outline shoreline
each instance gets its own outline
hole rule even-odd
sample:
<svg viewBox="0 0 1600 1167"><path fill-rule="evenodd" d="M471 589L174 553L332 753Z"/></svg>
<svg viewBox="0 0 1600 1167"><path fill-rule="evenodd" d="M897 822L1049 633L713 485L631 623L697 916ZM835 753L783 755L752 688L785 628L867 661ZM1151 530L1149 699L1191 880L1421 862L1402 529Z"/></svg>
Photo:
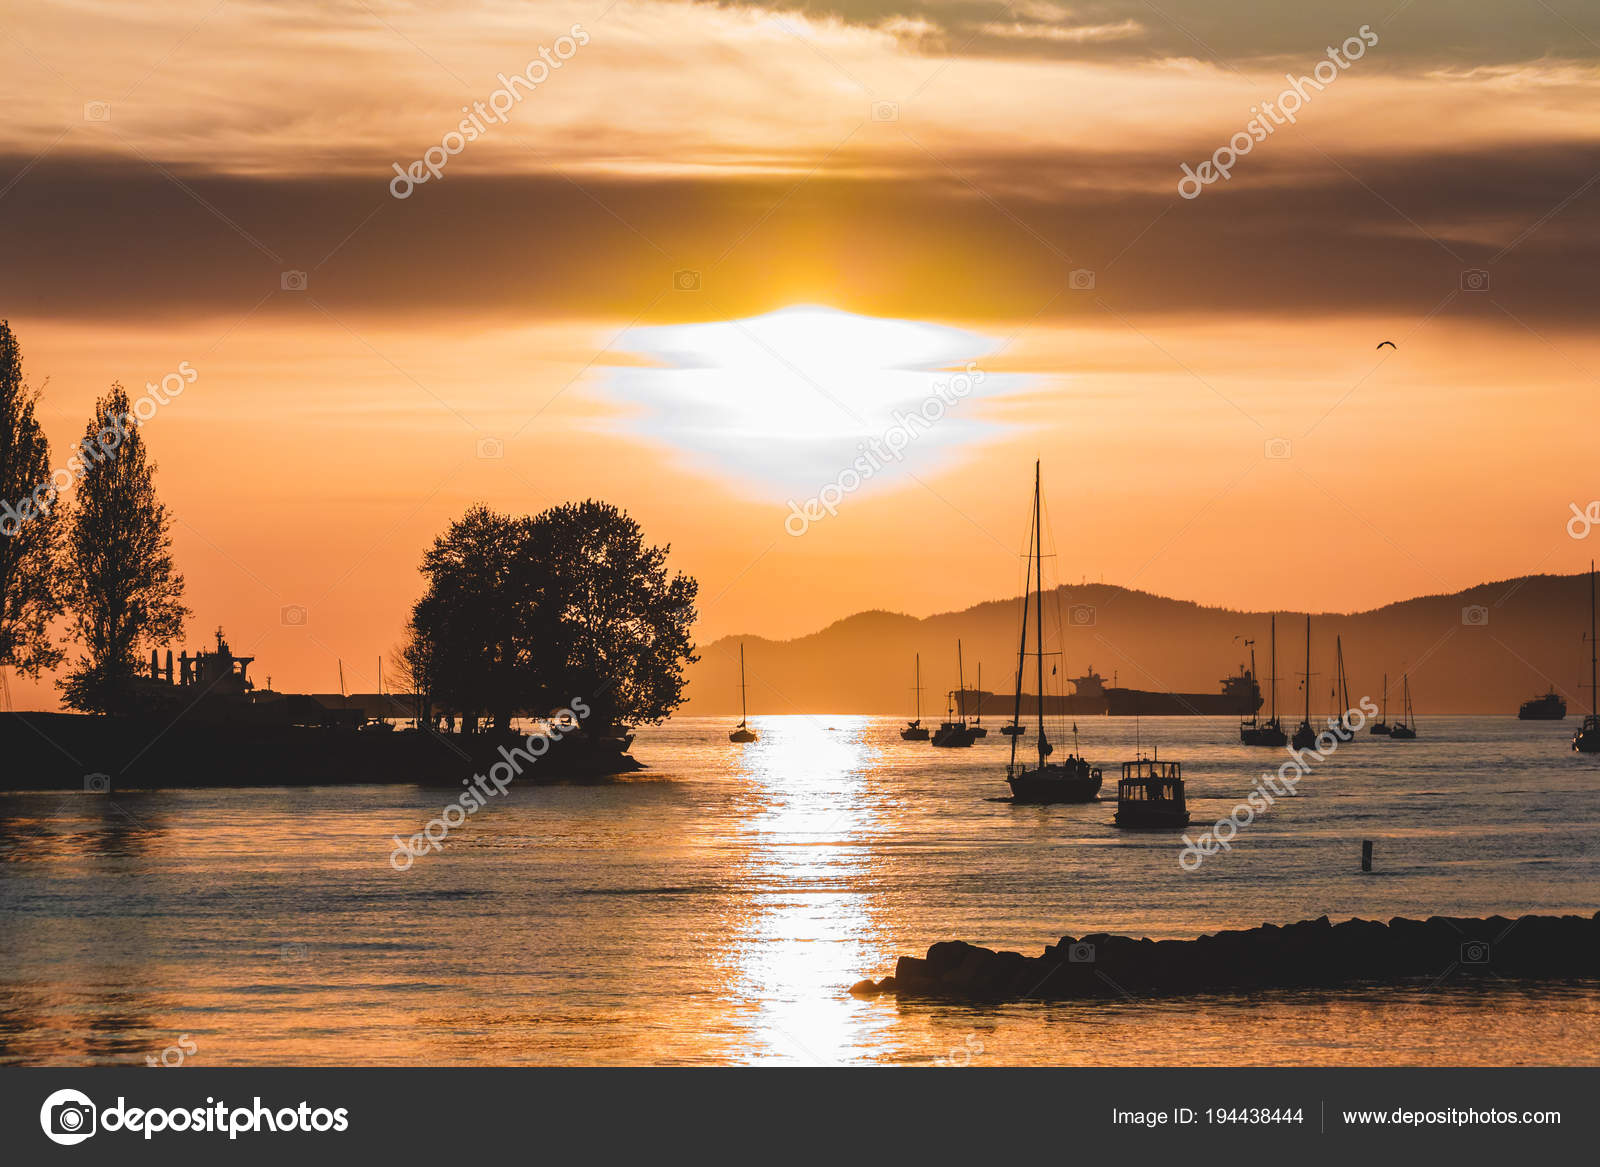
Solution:
<svg viewBox="0 0 1600 1167"><path fill-rule="evenodd" d="M518 784L535 785L613 777L645 768L627 752L633 738L590 735L581 731L550 738L546 753L527 761L525 734L442 734L400 729L376 732L337 728L177 722L162 725L139 719L70 714L0 713L1 792L110 791L114 790L379 785L420 785L453 787L506 762L508 752L523 752Z"/></svg>

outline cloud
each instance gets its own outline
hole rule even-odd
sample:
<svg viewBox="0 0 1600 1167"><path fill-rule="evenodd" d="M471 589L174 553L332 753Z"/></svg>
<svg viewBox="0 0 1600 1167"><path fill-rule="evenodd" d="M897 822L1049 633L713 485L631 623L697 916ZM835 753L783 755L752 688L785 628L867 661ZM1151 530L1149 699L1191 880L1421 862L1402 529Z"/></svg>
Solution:
<svg viewBox="0 0 1600 1167"><path fill-rule="evenodd" d="M1147 61L1190 58L1235 68L1318 56L1366 23L1381 33L1388 68L1427 68L1429 63L1494 64L1549 58L1592 62L1600 58L1600 33L1587 0L1543 0L1537 5L1506 4L1503 0L1415 0L1407 5L1374 6L1354 0L1092 0L1065 3L956 0L700 0L717 6L765 8L891 32L909 47L931 54L978 56L1027 55L1101 61Z"/></svg>
<svg viewBox="0 0 1600 1167"><path fill-rule="evenodd" d="M177 183L142 161L41 160L0 201L0 303L8 315L113 321L243 314L260 302L263 315L505 320L572 318L650 323L756 316L794 303L824 303L862 315L975 323L1038 320L1069 326L1162 315L1283 316L1427 313L1455 288L1462 267L1494 267L1494 296L1460 297L1449 309L1504 323L1503 307L1539 329L1594 325L1591 272L1600 266L1600 146L1569 143L1397 155L1253 153L1233 176L1190 203L1176 195L1177 160L1162 154L1093 152L966 156L957 180L936 160L889 181L867 176L660 178L454 175L398 204L372 179L305 180L182 173ZM305 295L282 292L279 273L290 268L310 273ZM1071 290L1067 273L1079 267L1099 272L1093 291ZM0 157L0 187L32 160ZM674 288L678 268L702 273L699 291Z"/></svg>

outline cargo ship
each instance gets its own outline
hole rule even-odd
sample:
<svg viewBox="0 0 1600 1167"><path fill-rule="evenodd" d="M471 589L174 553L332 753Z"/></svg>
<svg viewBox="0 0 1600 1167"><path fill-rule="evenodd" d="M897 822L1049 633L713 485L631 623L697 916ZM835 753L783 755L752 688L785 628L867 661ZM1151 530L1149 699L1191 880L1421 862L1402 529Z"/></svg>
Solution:
<svg viewBox="0 0 1600 1167"><path fill-rule="evenodd" d="M1090 666L1083 676L1068 679L1074 691L1067 695L1047 695L1043 711L1046 716L1089 715L1132 716L1162 716L1183 715L1248 717L1258 712L1263 703L1260 687L1250 668L1241 668L1240 674L1220 680L1218 693L1181 693L1140 690L1105 684L1105 679ZM1015 697L978 690L962 690L958 695L958 708L968 714L1010 716ZM1021 697L1021 712L1025 717L1038 714L1038 696L1024 692Z"/></svg>

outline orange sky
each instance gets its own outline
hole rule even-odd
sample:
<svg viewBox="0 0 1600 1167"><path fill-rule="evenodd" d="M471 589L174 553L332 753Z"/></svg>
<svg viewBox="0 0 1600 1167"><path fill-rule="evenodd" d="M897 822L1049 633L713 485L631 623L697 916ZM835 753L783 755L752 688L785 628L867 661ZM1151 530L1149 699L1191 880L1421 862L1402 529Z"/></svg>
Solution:
<svg viewBox="0 0 1600 1167"><path fill-rule="evenodd" d="M1 33L0 310L17 331L53 443L65 445L111 379L139 387L189 362L199 379L146 425L194 614L191 644L220 622L280 688L298 688L369 687L419 587L414 566L435 532L473 500L520 512L592 495L627 507L702 585L701 634L796 635L866 607L933 613L1014 591L1032 458L1043 460L1062 580L1086 575L1211 604L1351 610L1533 571L1577 571L1593 551L1565 534L1569 504L1597 497L1587 432L1600 358L1593 328L1600 23L1564 1L1508 16L1503 5L1415 1L1382 24L1353 4L1031 4L1003 22L963 4L422 3L228 5L16 2ZM785 533L786 505L836 480L856 450L971 360L985 381L801 538ZM1364 23L1379 41L1196 199L1179 197L1180 162L1196 166ZM589 41L404 201L389 195L392 176L576 24ZM17 703L51 704L50 688L22 686ZM287 605L309 609L305 627L280 622Z"/></svg>

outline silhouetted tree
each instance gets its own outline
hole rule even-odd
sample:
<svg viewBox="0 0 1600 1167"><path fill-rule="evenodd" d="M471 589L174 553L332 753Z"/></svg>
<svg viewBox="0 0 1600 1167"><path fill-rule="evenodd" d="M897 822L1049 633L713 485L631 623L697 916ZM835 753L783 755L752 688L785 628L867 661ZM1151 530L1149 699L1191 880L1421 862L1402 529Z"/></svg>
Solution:
<svg viewBox="0 0 1600 1167"><path fill-rule="evenodd" d="M148 461L139 429L131 417L128 395L120 384L114 384L106 397L100 399L86 430L84 471L70 516L64 564L64 598L71 615L72 632L85 651L59 684L70 707L93 712L123 712L132 705L132 683L142 646L154 646L181 635L188 610L182 605L183 578L175 573L171 554L170 519L153 486L154 464Z"/></svg>
<svg viewBox="0 0 1600 1167"><path fill-rule="evenodd" d="M589 723L597 728L662 721L682 701L683 667L695 660L690 636L697 585L691 578L665 570L667 547L646 546L637 523L612 505L591 501L554 508L534 518L513 518L477 505L456 521L423 558L428 589L415 606L402 653L416 676L424 676L433 702L446 711L488 714L495 728L503 731L517 712L549 712L579 697L591 707Z"/></svg>
<svg viewBox="0 0 1600 1167"><path fill-rule="evenodd" d="M38 395L23 382L20 347L7 321L0 321L0 668L7 667L31 676L59 664L64 655L47 634L51 620L61 612L57 557L60 539L60 513L56 498L48 443L34 413Z"/></svg>
<svg viewBox="0 0 1600 1167"><path fill-rule="evenodd" d="M533 650L544 659L539 672L549 687L550 697L562 703L579 696L592 707L591 722L597 726L647 724L664 720L682 701L685 666L696 661L691 637L698 583L681 573L669 575L665 565L670 546L647 546L637 523L621 510L603 502L592 500L548 509L533 520L530 535L535 551L548 565L542 574L540 640Z"/></svg>

